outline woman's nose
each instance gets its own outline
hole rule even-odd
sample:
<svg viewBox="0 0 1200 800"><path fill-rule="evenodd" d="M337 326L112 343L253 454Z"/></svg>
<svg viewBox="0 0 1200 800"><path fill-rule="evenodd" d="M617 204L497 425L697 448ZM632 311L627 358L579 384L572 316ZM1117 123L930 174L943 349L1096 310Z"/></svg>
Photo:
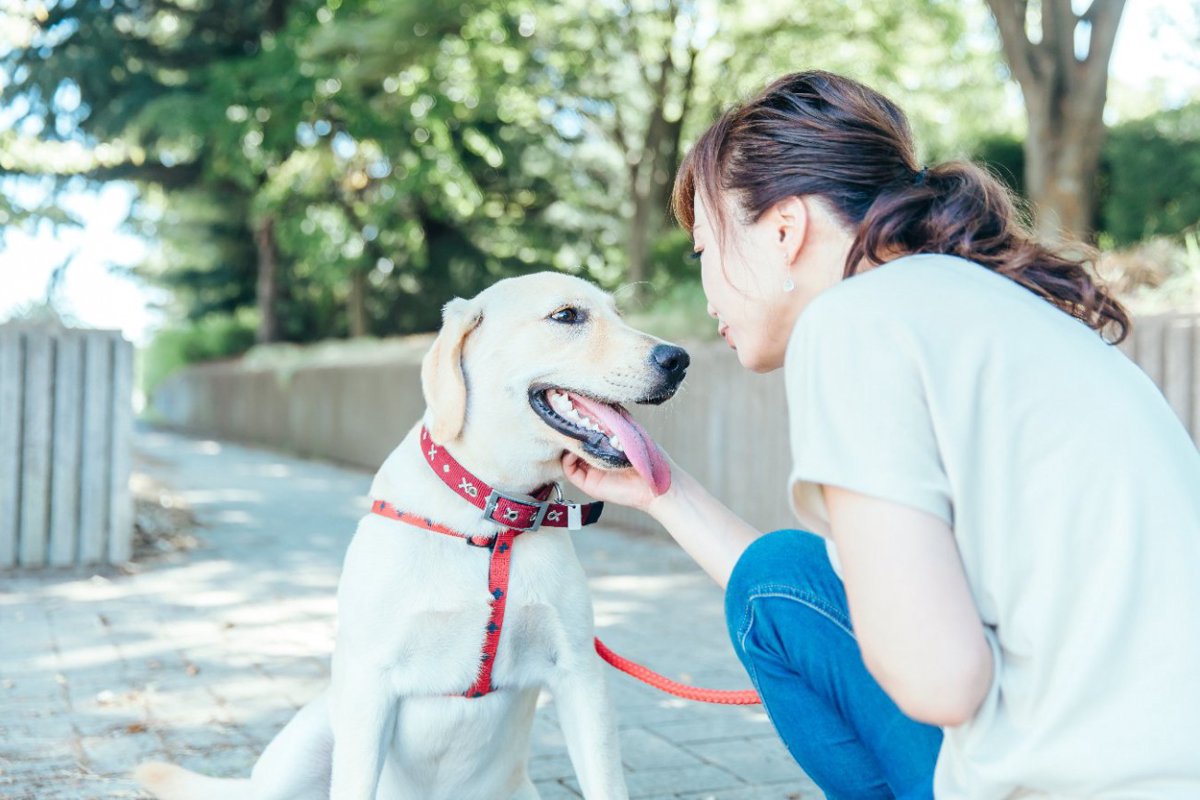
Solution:
<svg viewBox="0 0 1200 800"><path fill-rule="evenodd" d="M706 308L708 314L711 318L716 319L718 318L718 314L714 307L709 303Z"/></svg>

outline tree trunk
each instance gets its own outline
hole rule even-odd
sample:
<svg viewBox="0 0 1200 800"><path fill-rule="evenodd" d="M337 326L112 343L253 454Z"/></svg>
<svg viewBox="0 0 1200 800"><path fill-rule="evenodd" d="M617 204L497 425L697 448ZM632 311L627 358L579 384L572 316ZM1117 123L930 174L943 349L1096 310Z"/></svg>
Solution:
<svg viewBox="0 0 1200 800"><path fill-rule="evenodd" d="M627 253L627 277L632 286L631 294L635 304L644 301L647 295L645 282L649 276L650 248L667 217L672 185L677 164L684 117L690 104L693 87L697 49L689 48L687 66L680 76L681 111L679 119L667 119L666 110L671 89L671 77L676 71L670 52L660 62L658 75L651 88L654 104L637 161L630 166L629 178L634 204L630 225Z"/></svg>
<svg viewBox="0 0 1200 800"><path fill-rule="evenodd" d="M367 274L363 269L353 269L351 273L351 282L348 300L348 311L349 333L352 338L357 338L366 336L368 332L367 317L365 305Z"/></svg>
<svg viewBox="0 0 1200 800"><path fill-rule="evenodd" d="M279 340L278 308L279 290L279 266L278 251L274 231L274 218L268 214L257 223L254 233L257 252L258 269L256 299L259 316L259 323L256 338L257 343L271 343Z"/></svg>
<svg viewBox="0 0 1200 800"><path fill-rule="evenodd" d="M1027 30L1027 0L987 0L999 29L1007 62L1023 93L1028 124L1025 177L1035 216L1035 234L1044 241L1086 240L1092 239L1097 175L1104 135L1103 112L1107 96L1108 67L1125 0L1093 0L1084 12L1075 14L1071 0L1040 0L1041 35L1032 41ZM1080 54L1081 45L1085 43L1087 52Z"/></svg>
<svg viewBox="0 0 1200 800"><path fill-rule="evenodd" d="M1101 107L1084 108L1070 102L1070 98L1038 99L1033 102L1027 101L1029 134L1025 147L1025 177L1028 194L1036 210L1035 232L1042 241L1059 241L1072 238L1086 241L1091 238L1094 225L1096 204L1096 177L1098 172L1104 133Z"/></svg>
<svg viewBox="0 0 1200 800"><path fill-rule="evenodd" d="M647 193L639 184L639 169L637 165L630 168L630 184L633 190L633 212L629 221L629 231L627 247L627 279L630 286L629 298L636 308L640 308L647 295L644 284L647 274L647 265L649 258L649 244L652 238L653 216L648 212Z"/></svg>

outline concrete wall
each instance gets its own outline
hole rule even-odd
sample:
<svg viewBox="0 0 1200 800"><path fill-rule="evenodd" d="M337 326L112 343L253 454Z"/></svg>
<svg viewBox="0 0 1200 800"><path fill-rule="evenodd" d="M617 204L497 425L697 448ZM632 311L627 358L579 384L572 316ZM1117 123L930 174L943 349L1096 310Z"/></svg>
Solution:
<svg viewBox="0 0 1200 800"><path fill-rule="evenodd" d="M192 432L280 449L304 456L327 459L371 469L376 468L423 412L418 360L406 361L356 361L350 364L313 366L294 370L242 366L239 362L217 362L194 366L172 376L155 392L151 402L155 416L169 425Z"/></svg>
<svg viewBox="0 0 1200 800"><path fill-rule="evenodd" d="M169 424L195 432L258 444L375 469L422 412L418 357L303 368L290 373L231 362L196 366L172 377L152 398L155 410ZM687 469L748 521L764 529L791 524L784 486L790 467L782 374L756 375L743 371L722 343L684 343L693 357L688 379L678 396L661 408L636 408L634 412L678 464ZM1200 315L1173 315L1139 320L1132 338L1121 347L1156 380L1198 444L1200 440ZM651 520L635 512L610 506L604 519L633 527L653 528Z"/></svg>

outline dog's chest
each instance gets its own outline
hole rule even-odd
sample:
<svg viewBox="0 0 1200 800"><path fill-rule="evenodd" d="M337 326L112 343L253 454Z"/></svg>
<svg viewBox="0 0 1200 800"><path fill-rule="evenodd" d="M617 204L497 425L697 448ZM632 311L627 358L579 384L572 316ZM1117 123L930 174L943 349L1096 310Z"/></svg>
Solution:
<svg viewBox="0 0 1200 800"><path fill-rule="evenodd" d="M544 685L566 649L577 646L582 634L590 641L592 621L585 577L564 534L518 536L514 542L503 616L498 621L495 612L497 599L489 587L496 584L495 567L491 572L489 581L479 585L489 592L482 600L486 608L487 619L481 631L477 630L472 640L482 647L481 636L491 625L500 623L500 635L491 682L495 688L524 688Z"/></svg>
<svg viewBox="0 0 1200 800"><path fill-rule="evenodd" d="M356 578L354 567L360 560L366 573L376 572L382 555L375 547L371 558L347 559L339 626L349 626L346 637L374 650L402 695L459 694L469 689L480 673L488 629L498 600L490 589L491 551L425 532L425 539L409 539L410 547L397 547L394 537L386 543L397 569L390 571L390 615L381 614L377 581ZM565 650L586 643L590 646L592 622L586 580L564 531L518 535L513 545L504 602L504 612L491 680L497 690L544 686ZM347 612L375 594L370 627L357 623Z"/></svg>

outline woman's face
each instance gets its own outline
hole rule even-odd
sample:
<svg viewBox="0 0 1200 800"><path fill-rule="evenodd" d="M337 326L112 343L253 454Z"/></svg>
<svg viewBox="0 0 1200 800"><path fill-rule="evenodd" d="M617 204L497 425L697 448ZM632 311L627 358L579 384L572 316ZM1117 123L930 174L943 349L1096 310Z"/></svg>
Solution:
<svg viewBox="0 0 1200 800"><path fill-rule="evenodd" d="M717 320L720 335L735 350L742 365L756 372L768 372L783 366L788 340L798 315L817 294L840 280L848 241L841 230L827 231L829 217L815 204L799 198L787 198L748 226L740 221L741 212L728 203L724 209L725 233L723 245L713 220L697 192L694 201L693 249L700 254L702 286L708 303L708 313ZM831 232L840 250L842 261L836 260L836 250L828 246ZM795 288L784 291L789 277Z"/></svg>

